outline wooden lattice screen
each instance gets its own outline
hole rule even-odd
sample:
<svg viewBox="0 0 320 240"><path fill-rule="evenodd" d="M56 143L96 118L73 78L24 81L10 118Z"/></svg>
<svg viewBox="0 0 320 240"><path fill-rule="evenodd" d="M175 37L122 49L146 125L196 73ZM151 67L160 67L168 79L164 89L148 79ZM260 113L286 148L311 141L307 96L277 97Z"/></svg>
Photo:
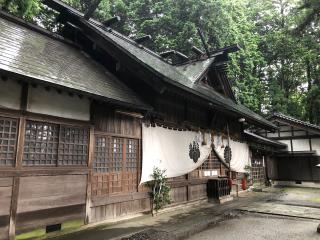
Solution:
<svg viewBox="0 0 320 240"><path fill-rule="evenodd" d="M87 165L88 153L89 132L88 128L72 127L44 122L30 121L26 121L25 140L24 144L23 165L26 166L47 166L70 165Z"/></svg>
<svg viewBox="0 0 320 240"><path fill-rule="evenodd" d="M254 157L256 158L252 159L252 165L251 169L252 173L252 179L253 183L263 185L265 184L265 167L263 165L263 160L260 158Z"/></svg>
<svg viewBox="0 0 320 240"><path fill-rule="evenodd" d="M89 132L87 128L79 128L62 126L60 127L59 150L59 165L86 165L87 163L88 152Z"/></svg>
<svg viewBox="0 0 320 240"><path fill-rule="evenodd" d="M95 141L95 150L93 166L94 171L92 181L92 195L97 196L110 194L124 192L133 192L137 191L138 166L141 160L139 152L139 139L133 139L123 138L108 136L96 136Z"/></svg>
<svg viewBox="0 0 320 240"><path fill-rule="evenodd" d="M13 166L14 164L16 152L17 137L18 125L18 120L16 119L7 118L1 117L0 120L0 166Z"/></svg>

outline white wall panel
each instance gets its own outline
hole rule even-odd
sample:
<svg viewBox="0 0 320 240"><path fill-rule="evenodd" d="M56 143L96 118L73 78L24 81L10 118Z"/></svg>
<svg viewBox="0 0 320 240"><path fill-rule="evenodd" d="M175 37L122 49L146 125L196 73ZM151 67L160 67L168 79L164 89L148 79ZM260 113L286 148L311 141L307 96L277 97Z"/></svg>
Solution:
<svg viewBox="0 0 320 240"><path fill-rule="evenodd" d="M288 151L291 151L291 145L290 140L278 140L278 141L287 145L288 147L287 146Z"/></svg>
<svg viewBox="0 0 320 240"><path fill-rule="evenodd" d="M28 111L32 112L60 117L87 121L90 120L90 101L86 98L81 99L76 95L72 97L65 92L63 92L60 94L55 90L46 91L43 87L39 87L35 88L33 87L29 87Z"/></svg>
<svg viewBox="0 0 320 240"><path fill-rule="evenodd" d="M316 150L318 155L320 155L320 138L314 138L316 139L311 139L312 141L312 150Z"/></svg>
<svg viewBox="0 0 320 240"><path fill-rule="evenodd" d="M6 108L13 109L17 110L20 109L21 89L21 85L16 82L16 81L10 79L6 81L0 81L0 108Z"/></svg>
<svg viewBox="0 0 320 240"><path fill-rule="evenodd" d="M293 147L293 151L310 151L309 139L296 139L292 140Z"/></svg>

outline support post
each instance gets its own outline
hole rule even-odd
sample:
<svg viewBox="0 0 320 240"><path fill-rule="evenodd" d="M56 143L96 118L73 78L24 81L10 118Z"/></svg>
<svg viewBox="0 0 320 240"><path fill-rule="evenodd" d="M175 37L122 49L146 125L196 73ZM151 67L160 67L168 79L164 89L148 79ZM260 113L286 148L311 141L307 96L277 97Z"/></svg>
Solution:
<svg viewBox="0 0 320 240"><path fill-rule="evenodd" d="M11 240L15 239L16 225L16 221L18 202L19 194L20 182L20 178L19 176L15 176L14 178L13 176L12 194L11 199L10 214L9 229L9 239ZM24 135L26 122L25 117L20 117L19 124L19 128L17 146L16 161L15 166L16 170L17 170L21 169L22 163L23 150L24 142Z"/></svg>
<svg viewBox="0 0 320 240"><path fill-rule="evenodd" d="M91 183L92 179L93 163L94 144L95 143L94 134L94 127L93 124L90 128L89 148L88 159L88 171L87 180L86 199L86 207L85 224L86 224L90 223L91 211Z"/></svg>

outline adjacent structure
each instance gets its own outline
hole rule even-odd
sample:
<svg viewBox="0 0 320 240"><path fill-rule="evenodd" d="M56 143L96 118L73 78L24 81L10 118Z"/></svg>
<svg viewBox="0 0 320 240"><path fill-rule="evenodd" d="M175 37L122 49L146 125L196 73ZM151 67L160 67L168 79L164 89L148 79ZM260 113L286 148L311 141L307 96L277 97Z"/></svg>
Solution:
<svg viewBox="0 0 320 240"><path fill-rule="evenodd" d="M304 185L315 186L319 184L320 178L320 169L316 167L320 162L320 127L294 118L280 113L276 113L269 117L269 120L279 127L277 131L273 132L262 130L258 131L259 134L272 140L280 142L286 145L286 149L284 151L280 151L273 155L272 160L270 160L269 173L269 177L274 180L283 185Z"/></svg>

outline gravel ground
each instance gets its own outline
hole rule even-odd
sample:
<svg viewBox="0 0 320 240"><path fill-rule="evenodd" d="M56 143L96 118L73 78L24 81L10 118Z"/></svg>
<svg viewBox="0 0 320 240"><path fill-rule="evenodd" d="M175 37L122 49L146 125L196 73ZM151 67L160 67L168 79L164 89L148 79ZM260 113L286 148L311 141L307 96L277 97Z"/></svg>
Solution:
<svg viewBox="0 0 320 240"><path fill-rule="evenodd" d="M244 215L239 218L237 218L225 221L218 224L209 229L194 235L187 239L192 240L281 240L320 240L320 234L316 232L319 221L313 221L291 218L284 218L254 214L255 215Z"/></svg>
<svg viewBox="0 0 320 240"><path fill-rule="evenodd" d="M149 230L142 231L133 235L130 237L126 238L122 238L122 240L173 240L175 239L174 236L173 236L167 232L154 229L147 229Z"/></svg>

